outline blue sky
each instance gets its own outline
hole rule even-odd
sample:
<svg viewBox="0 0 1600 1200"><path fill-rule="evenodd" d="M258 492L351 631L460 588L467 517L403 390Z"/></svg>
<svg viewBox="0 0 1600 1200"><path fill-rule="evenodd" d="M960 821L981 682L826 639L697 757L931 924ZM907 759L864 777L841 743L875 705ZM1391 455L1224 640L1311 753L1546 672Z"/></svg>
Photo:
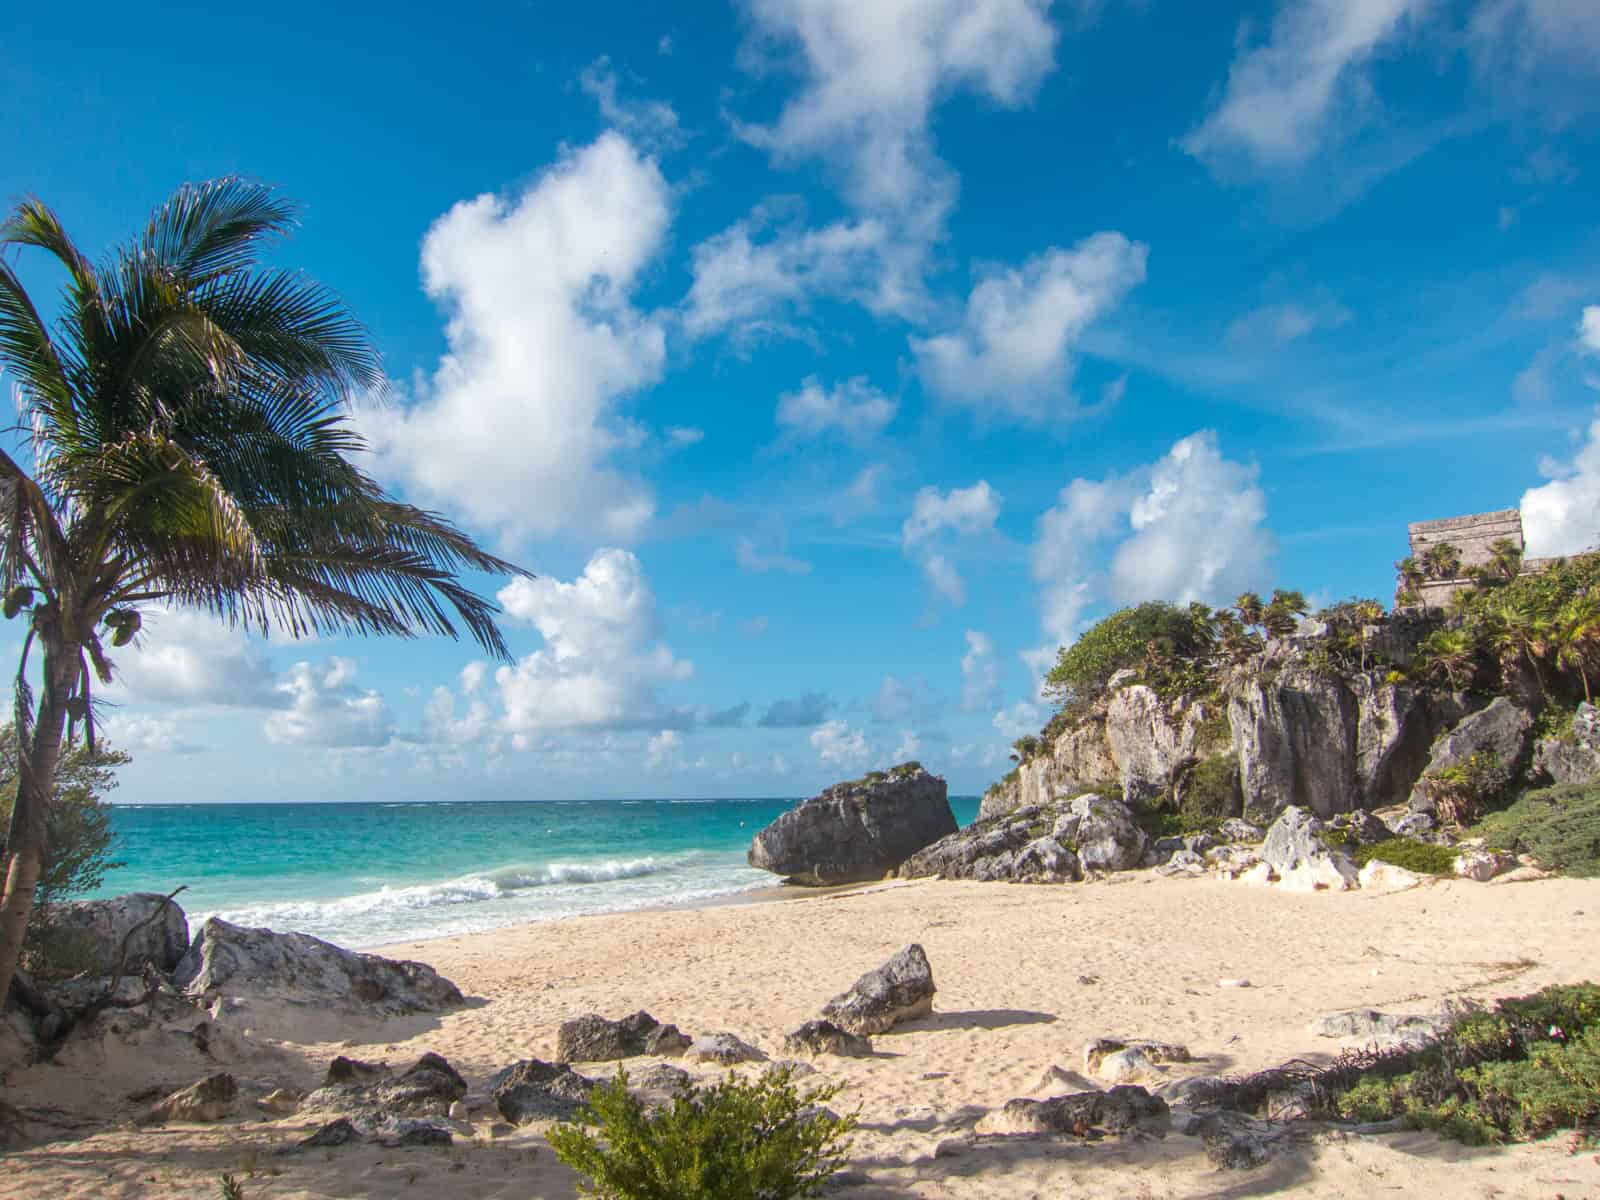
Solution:
<svg viewBox="0 0 1600 1200"><path fill-rule="evenodd" d="M1117 604L1150 597L1225 602L1246 587L1296 586L1321 601L1390 593L1407 521L1522 504L1534 553L1587 547L1600 526L1600 222L1600 9L1590 0L1298 0L1200 5L1161 0L751 0L663 7L595 0L583 5L456 5L445 14L374 5L239 7L79 5L72 21L21 12L0 49L6 200L41 196L87 248L111 247L178 183L237 172L278 184L307 210L299 233L274 253L334 287L369 326L394 382L391 405L357 413L378 476L538 573L501 594L517 663L497 668L450 641L259 643L187 614L152 613L142 645L123 656L111 733L135 753L119 798L130 801L499 797L791 795L910 756L974 792L1005 770L1008 742L1042 723L1037 673L1061 643Z"/></svg>

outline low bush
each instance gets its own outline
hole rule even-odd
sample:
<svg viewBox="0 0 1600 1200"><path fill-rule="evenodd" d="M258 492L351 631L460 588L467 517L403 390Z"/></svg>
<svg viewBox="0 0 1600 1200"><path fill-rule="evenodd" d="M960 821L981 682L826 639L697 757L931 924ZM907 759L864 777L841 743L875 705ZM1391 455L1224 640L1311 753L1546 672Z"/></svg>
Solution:
<svg viewBox="0 0 1600 1200"><path fill-rule="evenodd" d="M1459 852L1451 847L1436 845L1397 836L1380 842L1354 847L1353 857L1358 866L1364 866L1371 861L1380 861L1418 873L1440 876L1454 876L1454 864Z"/></svg>
<svg viewBox="0 0 1600 1200"><path fill-rule="evenodd" d="M1486 817L1472 831L1490 844L1512 852L1531 854L1544 867L1564 874L1587 877L1600 876L1600 785L1560 785L1526 792L1505 810Z"/></svg>
<svg viewBox="0 0 1600 1200"><path fill-rule="evenodd" d="M1452 1023L1437 1040L1420 1049L1381 1055L1332 1089L1331 1106L1345 1119L1364 1121L1402 1120L1408 1125L1474 1144L1534 1138L1562 1129L1579 1128L1600 1117L1600 988L1591 983L1547 988L1530 996L1499 1001L1492 1009L1469 1012Z"/></svg>
<svg viewBox="0 0 1600 1200"><path fill-rule="evenodd" d="M547 1135L557 1158L587 1178L584 1194L606 1200L791 1200L817 1195L844 1164L856 1118L835 1116L821 1107L839 1093L835 1085L800 1094L789 1068L774 1068L750 1083L731 1076L709 1088L688 1084L670 1104L651 1110L629 1092L625 1072L595 1089L575 1124L557 1125Z"/></svg>
<svg viewBox="0 0 1600 1200"><path fill-rule="evenodd" d="M1446 825L1459 826L1473 821L1482 813L1503 804L1511 779L1510 772L1493 751L1482 751L1471 755L1462 762L1423 776L1417 788L1434 801L1439 820Z"/></svg>

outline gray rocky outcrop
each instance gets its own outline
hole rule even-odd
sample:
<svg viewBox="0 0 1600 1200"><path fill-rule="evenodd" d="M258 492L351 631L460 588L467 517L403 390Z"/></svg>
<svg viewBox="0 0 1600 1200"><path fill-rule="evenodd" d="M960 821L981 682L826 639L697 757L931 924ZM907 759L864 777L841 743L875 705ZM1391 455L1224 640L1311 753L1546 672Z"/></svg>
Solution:
<svg viewBox="0 0 1600 1200"><path fill-rule="evenodd" d="M514 1125L523 1125L535 1120L570 1120L595 1088L596 1082L577 1073L568 1064L529 1059L520 1061L498 1072L490 1081L489 1092L497 1110L504 1119Z"/></svg>
<svg viewBox="0 0 1600 1200"><path fill-rule="evenodd" d="M611 1061L643 1055L673 1056L682 1053L693 1040L680 1032L676 1026L659 1022L647 1012L642 1010L619 1020L611 1020L595 1014L588 1014L562 1023L558 1030L556 1060L561 1063Z"/></svg>
<svg viewBox="0 0 1600 1200"><path fill-rule="evenodd" d="M412 1066L397 1075L385 1067L343 1058L335 1059L322 1086L308 1094L300 1104L303 1110L333 1112L350 1116L363 1128L370 1128L387 1117L446 1117L454 1103L466 1097L467 1083L444 1057L431 1052L423 1054Z"/></svg>
<svg viewBox="0 0 1600 1200"><path fill-rule="evenodd" d="M1103 705L1059 735L1037 755L1019 765L1014 779L1008 783L998 784L986 791L980 805L978 820L985 820L1025 808L1046 806L1120 779L1120 769L1112 754L1106 731L1106 713Z"/></svg>
<svg viewBox="0 0 1600 1200"><path fill-rule="evenodd" d="M1465 765L1475 756L1487 756L1492 762L1491 787L1503 787L1522 773L1529 761L1534 723L1532 714L1505 696L1499 696L1485 707L1463 718L1434 742L1425 770L1410 793L1410 805L1414 811L1432 813L1436 806L1435 781L1442 773Z"/></svg>
<svg viewBox="0 0 1600 1200"><path fill-rule="evenodd" d="M1193 702L1173 712L1151 687L1136 684L1116 690L1106 710L1105 735L1123 792L1123 800L1130 805L1155 805L1175 796L1181 790L1182 776L1201 754L1200 739L1207 720L1221 713L1208 702Z"/></svg>
<svg viewBox="0 0 1600 1200"><path fill-rule="evenodd" d="M174 982L190 996L209 1003L219 997L267 999L307 1008L385 1015L441 1012L463 1003L459 988L425 964L345 950L304 933L277 933L267 929L236 926L214 917L207 920L173 973Z"/></svg>
<svg viewBox="0 0 1600 1200"><path fill-rule="evenodd" d="M1346 890L1357 886L1358 870L1352 857L1340 846L1330 845L1327 837L1328 827L1310 812L1297 806L1290 806L1283 811L1269 829L1260 852L1261 860L1285 886L1307 890Z"/></svg>
<svg viewBox="0 0 1600 1200"><path fill-rule="evenodd" d="M172 1122L210 1123L226 1119L237 1111L239 1091L236 1079L230 1074L223 1072L214 1074L169 1095L151 1108L141 1119L141 1124L160 1124Z"/></svg>
<svg viewBox="0 0 1600 1200"><path fill-rule="evenodd" d="M903 878L938 876L945 878L1028 883L1055 883L1072 881L1082 877L1076 854L1052 834L1059 818L1070 815L1064 804L1017 810L977 822L943 838L906 859L897 872Z"/></svg>
<svg viewBox="0 0 1600 1200"><path fill-rule="evenodd" d="M785 1054L811 1056L832 1055L850 1057L869 1057L873 1054L869 1038L851 1033L827 1020L812 1019L784 1037L783 1048Z"/></svg>
<svg viewBox="0 0 1600 1200"><path fill-rule="evenodd" d="M1518 867L1517 859L1511 854L1481 846L1463 846L1453 864L1454 873L1458 877L1479 882L1487 882Z"/></svg>
<svg viewBox="0 0 1600 1200"><path fill-rule="evenodd" d="M1587 701L1579 705L1569 730L1562 735L1539 740L1535 746L1532 765L1535 774L1557 784L1589 784L1600 780L1600 708Z"/></svg>
<svg viewBox="0 0 1600 1200"><path fill-rule="evenodd" d="M1147 836L1137 823L1130 808L1121 802L1094 794L1084 794L1071 801L1067 813L1056 821L1052 834L1056 841L1075 850L1079 864L1086 871L1114 871L1130 869L1140 864L1148 847Z"/></svg>
<svg viewBox="0 0 1600 1200"><path fill-rule="evenodd" d="M1468 698L1383 682L1376 672L1344 677L1315 668L1302 657L1290 656L1241 674L1230 688L1228 709L1233 748L1239 763L1245 815L1255 822L1270 821L1287 806L1299 805L1324 818L1341 812L1378 807L1409 791L1426 766L1434 739L1470 709Z"/></svg>
<svg viewBox="0 0 1600 1200"><path fill-rule="evenodd" d="M693 1062L712 1063L723 1066L732 1066L740 1063L765 1061L767 1057L765 1053L731 1033L721 1032L697 1037L684 1052L685 1060Z"/></svg>
<svg viewBox="0 0 1600 1200"><path fill-rule="evenodd" d="M64 902L51 906L49 920L50 936L76 968L92 976L110 976L116 970L124 938L131 934L124 966L127 973L135 977L147 965L161 972L172 972L189 948L189 926L183 908L158 893L134 893L108 899Z"/></svg>
<svg viewBox="0 0 1600 1200"><path fill-rule="evenodd" d="M751 866L785 876L790 883L824 885L881 879L918 851L958 829L948 802L946 782L911 763L855 781L835 785L788 811L756 835L746 858Z"/></svg>
<svg viewBox="0 0 1600 1200"><path fill-rule="evenodd" d="M1135 1082L1135 1076L1150 1076L1157 1064L1188 1063L1193 1056L1184 1045L1144 1039L1122 1039L1101 1037L1086 1043L1083 1056L1085 1073L1114 1083Z"/></svg>
<svg viewBox="0 0 1600 1200"><path fill-rule="evenodd" d="M853 1034L868 1037L887 1032L899 1023L930 1014L936 990L930 965L920 944L910 944L899 951L883 965L861 976L849 990L832 999L822 1010L822 1018Z"/></svg>
<svg viewBox="0 0 1600 1200"><path fill-rule="evenodd" d="M1120 1085L1107 1090L1076 1093L1040 1100L1024 1098L1012 1100L980 1121L978 1131L985 1134L1018 1135L1068 1134L1083 1137L1100 1130L1119 1134L1142 1128L1163 1128L1169 1119L1168 1105L1163 1099L1138 1086Z"/></svg>
<svg viewBox="0 0 1600 1200"><path fill-rule="evenodd" d="M1439 1019L1418 1014L1395 1014L1372 1009L1352 1009L1322 1015L1311 1022L1310 1031L1317 1036L1339 1039L1357 1039L1382 1045L1417 1044L1436 1037L1442 1028Z"/></svg>

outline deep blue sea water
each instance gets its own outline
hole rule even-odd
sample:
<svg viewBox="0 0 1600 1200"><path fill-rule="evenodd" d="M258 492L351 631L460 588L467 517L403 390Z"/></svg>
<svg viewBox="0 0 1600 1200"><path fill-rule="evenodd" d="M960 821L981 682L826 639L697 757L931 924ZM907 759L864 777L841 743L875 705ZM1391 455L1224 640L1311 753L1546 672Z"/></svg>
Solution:
<svg viewBox="0 0 1600 1200"><path fill-rule="evenodd" d="M527 921L712 898L772 884L777 878L744 865L750 837L795 801L754 800L425 803L116 805L113 809L114 856L127 864L107 874L100 896L188 887L180 899L194 926L207 915L283 931L298 929L352 948L471 932ZM978 797L950 798L960 824L975 819Z"/></svg>

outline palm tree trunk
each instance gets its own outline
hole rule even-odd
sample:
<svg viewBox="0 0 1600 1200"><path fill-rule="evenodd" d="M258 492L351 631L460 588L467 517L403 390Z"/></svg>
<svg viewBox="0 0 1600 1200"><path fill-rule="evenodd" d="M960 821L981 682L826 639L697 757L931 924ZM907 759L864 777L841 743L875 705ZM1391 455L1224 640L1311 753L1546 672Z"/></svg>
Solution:
<svg viewBox="0 0 1600 1200"><path fill-rule="evenodd" d="M47 819L70 697L77 677L77 663L55 631L42 633L44 683L36 714L31 747L18 743L19 758L18 787L7 844L9 856L0 906L0 1005L8 994L19 961L47 846Z"/></svg>

